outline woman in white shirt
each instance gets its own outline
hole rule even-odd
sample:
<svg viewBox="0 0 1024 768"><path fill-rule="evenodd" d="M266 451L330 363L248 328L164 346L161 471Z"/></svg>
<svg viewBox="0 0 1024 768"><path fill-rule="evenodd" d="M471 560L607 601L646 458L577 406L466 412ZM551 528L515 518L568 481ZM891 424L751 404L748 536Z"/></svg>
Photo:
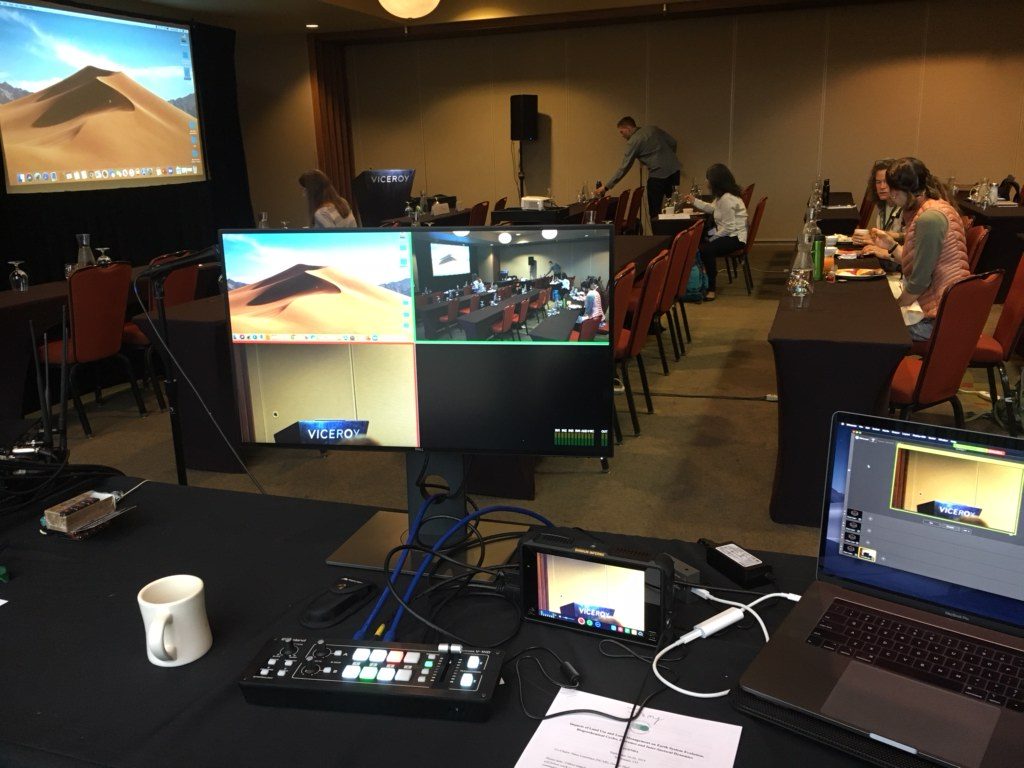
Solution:
<svg viewBox="0 0 1024 768"><path fill-rule="evenodd" d="M326 175L318 170L310 170L300 175L299 182L304 189L309 211L309 227L315 229L353 228L358 226L349 203L339 195Z"/></svg>
<svg viewBox="0 0 1024 768"><path fill-rule="evenodd" d="M706 173L709 190L715 198L711 204L687 194L685 202L705 212L712 213L714 218L714 227L706 228L700 247L700 255L707 274L708 286L704 301L713 301L716 297L717 257L726 255L742 247L747 238L747 213L745 205L739 196L741 191L732 173L724 164L716 163L709 167Z"/></svg>

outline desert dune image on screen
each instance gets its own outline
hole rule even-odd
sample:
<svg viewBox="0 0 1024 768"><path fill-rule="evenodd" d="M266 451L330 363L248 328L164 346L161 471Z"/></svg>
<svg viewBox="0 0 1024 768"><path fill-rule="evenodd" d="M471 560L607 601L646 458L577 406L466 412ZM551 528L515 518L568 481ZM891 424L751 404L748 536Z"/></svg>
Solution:
<svg viewBox="0 0 1024 768"><path fill-rule="evenodd" d="M970 525L1012 535L1017 533L1024 479L1020 465L980 455L966 455L939 450L901 445L897 447L892 490L892 507L897 510L935 517L957 524Z"/></svg>
<svg viewBox="0 0 1024 768"><path fill-rule="evenodd" d="M5 2L0 5L0 130L8 191L18 193L197 181L204 178L199 125L188 28L132 21L65 10Z"/></svg>
<svg viewBox="0 0 1024 768"><path fill-rule="evenodd" d="M257 341L309 343L327 340L373 342L411 342L413 337L411 297L412 285L407 232L322 232L308 231L265 233L226 233L223 238L232 337L257 335Z"/></svg>

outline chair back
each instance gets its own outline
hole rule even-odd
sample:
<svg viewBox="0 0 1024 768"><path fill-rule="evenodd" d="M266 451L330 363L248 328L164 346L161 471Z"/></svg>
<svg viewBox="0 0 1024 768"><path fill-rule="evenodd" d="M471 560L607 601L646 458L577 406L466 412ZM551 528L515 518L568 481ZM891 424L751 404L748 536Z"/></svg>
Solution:
<svg viewBox="0 0 1024 768"><path fill-rule="evenodd" d="M590 341L595 338L598 328L600 322L598 318L593 318L587 317L581 324L578 341Z"/></svg>
<svg viewBox="0 0 1024 768"><path fill-rule="evenodd" d="M743 202L745 207L749 208L755 184L752 183L745 188L741 191L740 198Z"/></svg>
<svg viewBox="0 0 1024 768"><path fill-rule="evenodd" d="M473 206L469 215L468 226L484 226L487 222L487 218L489 206L489 201L482 201Z"/></svg>
<svg viewBox="0 0 1024 768"><path fill-rule="evenodd" d="M503 308L503 311L499 333L507 333L512 329L514 316L515 304L511 303Z"/></svg>
<svg viewBox="0 0 1024 768"><path fill-rule="evenodd" d="M525 324L529 310L530 302L528 297L524 297L521 301L515 303L514 307L515 321L521 325Z"/></svg>
<svg viewBox="0 0 1024 768"><path fill-rule="evenodd" d="M956 395L989 315L1002 279L1002 269L991 272L969 276L953 284L941 298L928 351L922 363L913 398L914 403L925 405L941 402Z"/></svg>
<svg viewBox="0 0 1024 768"><path fill-rule="evenodd" d="M705 221L703 219L699 219L685 231L689 236L685 258L679 281L675 290L676 296L676 300L681 300L687 292L689 278L696 260L698 248L702 235Z"/></svg>
<svg viewBox="0 0 1024 768"><path fill-rule="evenodd" d="M609 220L609 211L613 198L609 196L604 196L599 199L596 211L596 219L598 223L605 222Z"/></svg>
<svg viewBox="0 0 1024 768"><path fill-rule="evenodd" d="M81 363L99 360L116 355L121 348L132 268L127 262L116 262L105 267L91 266L78 269L68 279L69 306L71 327L71 342L74 346L74 359Z"/></svg>
<svg viewBox="0 0 1024 768"><path fill-rule="evenodd" d="M612 299L612 304L610 312L611 320L610 332L612 344L617 347L619 337L624 327L625 317L628 309L636 275L636 262L630 262L623 267L612 279L609 289ZM609 309L605 308L606 315L610 314Z"/></svg>
<svg viewBox="0 0 1024 768"><path fill-rule="evenodd" d="M632 190L629 208L626 221L626 230L635 233L639 233L639 215L644 191L644 187L638 187Z"/></svg>
<svg viewBox="0 0 1024 768"><path fill-rule="evenodd" d="M970 272L974 273L981 255L984 249L991 230L990 226L975 225L967 229L965 235Z"/></svg>
<svg viewBox="0 0 1024 768"><path fill-rule="evenodd" d="M669 250L669 265L666 280L666 290L662 291L656 310L657 314L663 314L669 310L676 299L678 287L690 245L692 226L675 234Z"/></svg>
<svg viewBox="0 0 1024 768"><path fill-rule="evenodd" d="M864 196L860 205L858 224L858 228L866 228L875 204L872 194L873 183L865 191Z"/></svg>
<svg viewBox="0 0 1024 768"><path fill-rule="evenodd" d="M649 263L642 277L640 297L637 309L633 316L630 329L631 333L629 347L626 352L627 357L633 357L639 354L645 344L655 311L665 286L669 263L669 251L665 249Z"/></svg>
<svg viewBox="0 0 1024 768"><path fill-rule="evenodd" d="M492 211L501 211L505 209L507 202L507 196L506 196L499 199L495 204Z"/></svg>
<svg viewBox="0 0 1024 768"><path fill-rule="evenodd" d="M622 235L626 226L631 195L628 190L620 194L618 198L613 219L613 233L617 235Z"/></svg>
<svg viewBox="0 0 1024 768"><path fill-rule="evenodd" d="M1018 266L1004 301L1000 315L992 335L1002 350L1002 361L1008 361L1024 332L1024 267Z"/></svg>
<svg viewBox="0 0 1024 768"><path fill-rule="evenodd" d="M767 201L767 197L762 197L759 202L749 223L745 250L749 253L755 244L760 224L763 216Z"/></svg>

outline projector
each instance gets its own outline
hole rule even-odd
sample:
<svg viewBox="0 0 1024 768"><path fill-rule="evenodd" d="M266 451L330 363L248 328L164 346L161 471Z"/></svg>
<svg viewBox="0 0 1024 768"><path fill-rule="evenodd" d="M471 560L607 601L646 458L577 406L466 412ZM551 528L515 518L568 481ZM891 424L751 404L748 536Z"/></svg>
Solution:
<svg viewBox="0 0 1024 768"><path fill-rule="evenodd" d="M550 202L550 198L545 196L523 196L521 199L521 208L524 210L533 210L537 211L544 210Z"/></svg>

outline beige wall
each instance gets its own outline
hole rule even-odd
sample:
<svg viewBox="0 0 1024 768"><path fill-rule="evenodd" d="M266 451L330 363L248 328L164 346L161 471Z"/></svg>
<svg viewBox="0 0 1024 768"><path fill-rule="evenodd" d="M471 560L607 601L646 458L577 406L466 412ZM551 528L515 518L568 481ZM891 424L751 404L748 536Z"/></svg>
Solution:
<svg viewBox="0 0 1024 768"><path fill-rule="evenodd" d="M1024 27L1024 4L1016 0L923 0L913 2L432 41L351 46L348 57L355 168L415 167L417 190L458 195L462 204L516 195L516 173L508 134L510 94L537 93L541 114L541 141L525 147L528 192L573 200L582 184L607 179L620 161L623 145L613 125L623 113L660 126L678 137L686 184L714 161L728 162L742 184L756 182L755 198L770 197L761 237L788 240L796 235L808 190L818 170L832 179L832 190L853 190L858 201L872 160L883 155L918 154L942 178L954 173L962 181L1024 174L1024 55L1019 33ZM266 153L283 131L312 154L312 132L285 107L246 108L243 117L257 211L277 201L267 188L282 162L279 153ZM291 54L251 51L265 75L288 62L287 73L305 67L305 49ZM620 187L640 183L635 167ZM285 73L273 72L283 86L291 83ZM274 170L262 170L270 157Z"/></svg>
<svg viewBox="0 0 1024 768"><path fill-rule="evenodd" d="M278 226L282 220L288 220L292 227L308 224L308 215L297 179L303 171L317 166L306 36L301 34L268 36L238 33L236 40L236 60L239 110L254 212L267 211L272 226Z"/></svg>

